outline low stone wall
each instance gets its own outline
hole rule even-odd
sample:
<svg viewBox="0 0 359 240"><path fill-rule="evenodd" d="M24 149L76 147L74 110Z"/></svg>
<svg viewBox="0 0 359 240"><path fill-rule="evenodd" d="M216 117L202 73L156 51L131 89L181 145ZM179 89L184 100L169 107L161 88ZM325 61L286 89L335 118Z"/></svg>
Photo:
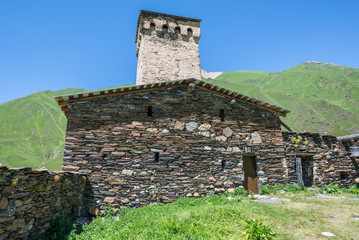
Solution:
<svg viewBox="0 0 359 240"><path fill-rule="evenodd" d="M296 168L296 163L295 159L298 157L304 161L311 162L311 169L313 177L313 183L317 186L321 186L325 184L334 183L343 187L347 187L355 184L355 179L358 177L353 162L348 156L348 152L345 148L342 142L338 141L336 137L325 135L322 136L316 133L283 133L286 156L287 168L288 168L286 177L291 184L297 183Z"/></svg>
<svg viewBox="0 0 359 240"><path fill-rule="evenodd" d="M48 229L52 220L58 213L66 216L73 215L78 215L82 204L82 196L86 181L86 178L84 174L65 172L52 172L36 170L29 168L10 169L1 165L0 170L0 239L36 239Z"/></svg>

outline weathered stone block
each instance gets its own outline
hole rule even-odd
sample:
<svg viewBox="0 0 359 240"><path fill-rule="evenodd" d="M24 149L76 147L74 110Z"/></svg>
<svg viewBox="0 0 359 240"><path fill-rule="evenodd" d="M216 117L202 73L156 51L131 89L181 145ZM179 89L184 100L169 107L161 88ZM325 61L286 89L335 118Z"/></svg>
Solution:
<svg viewBox="0 0 359 240"><path fill-rule="evenodd" d="M262 140L258 132L255 132L251 133L251 138L253 143L256 144L262 143Z"/></svg>
<svg viewBox="0 0 359 240"><path fill-rule="evenodd" d="M224 129L223 130L223 135L228 138L229 136L230 138L233 134L233 130L231 128L227 127Z"/></svg>
<svg viewBox="0 0 359 240"><path fill-rule="evenodd" d="M198 126L198 123L194 122L188 122L190 123L186 123L185 126L187 131L192 132L196 130L197 130Z"/></svg>
<svg viewBox="0 0 359 240"><path fill-rule="evenodd" d="M124 169L123 171L122 169L122 173L123 175L132 176L132 174L135 172L131 170Z"/></svg>
<svg viewBox="0 0 359 240"><path fill-rule="evenodd" d="M226 142L227 141L227 137L223 136L219 136L215 137L215 140L218 141Z"/></svg>
<svg viewBox="0 0 359 240"><path fill-rule="evenodd" d="M0 209L3 210L9 205L8 197L4 196L6 197L2 197L0 201Z"/></svg>
<svg viewBox="0 0 359 240"><path fill-rule="evenodd" d="M201 124L198 128L199 131L209 131L211 129L211 125L209 124Z"/></svg>
<svg viewBox="0 0 359 240"><path fill-rule="evenodd" d="M176 121L174 128L176 130L183 130L185 126L185 124L179 121Z"/></svg>

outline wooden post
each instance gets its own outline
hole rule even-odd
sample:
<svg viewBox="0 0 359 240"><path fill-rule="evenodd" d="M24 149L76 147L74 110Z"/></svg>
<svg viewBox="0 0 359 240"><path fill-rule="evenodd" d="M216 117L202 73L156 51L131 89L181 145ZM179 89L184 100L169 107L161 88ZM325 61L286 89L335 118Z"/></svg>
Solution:
<svg viewBox="0 0 359 240"><path fill-rule="evenodd" d="M302 162L301 158L297 157L296 160L296 168L297 180L298 184L302 187L304 187L303 182L302 167Z"/></svg>

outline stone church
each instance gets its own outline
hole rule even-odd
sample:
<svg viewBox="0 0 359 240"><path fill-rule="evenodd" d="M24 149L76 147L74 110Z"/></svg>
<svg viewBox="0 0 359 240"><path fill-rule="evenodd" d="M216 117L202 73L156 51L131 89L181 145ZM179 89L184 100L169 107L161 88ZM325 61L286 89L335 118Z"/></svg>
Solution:
<svg viewBox="0 0 359 240"><path fill-rule="evenodd" d="M96 207L110 204L115 207L130 206L141 206L155 202L171 202L180 197L197 197L215 193L234 192L237 187L257 194L261 185L280 183L299 183L306 186L326 184L332 182L346 186L353 183L357 174L356 163L348 156L348 150L335 136L323 136L313 133L303 133L283 132L280 117L284 117L290 112L278 106L202 81L199 55L200 25L201 20L141 10L138 20L136 36L137 54L138 60L136 85L55 97L68 119L63 167L63 171L74 171L88 174L89 180L85 198L87 207Z"/></svg>

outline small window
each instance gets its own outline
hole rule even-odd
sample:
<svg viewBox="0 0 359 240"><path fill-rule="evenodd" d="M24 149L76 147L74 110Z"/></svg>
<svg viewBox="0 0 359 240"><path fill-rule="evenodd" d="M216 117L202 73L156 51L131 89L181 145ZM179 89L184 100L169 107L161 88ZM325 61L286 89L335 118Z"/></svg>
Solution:
<svg viewBox="0 0 359 240"><path fill-rule="evenodd" d="M166 25L163 25L162 29L163 27L163 32L167 33L168 31L168 25L164 24Z"/></svg>
<svg viewBox="0 0 359 240"><path fill-rule="evenodd" d="M154 23L150 23L150 29L151 31L155 30L155 24Z"/></svg>
<svg viewBox="0 0 359 240"><path fill-rule="evenodd" d="M222 160L221 165L221 171L224 171L226 167L226 160Z"/></svg>
<svg viewBox="0 0 359 240"><path fill-rule="evenodd" d="M153 117L153 113L152 106L148 106L148 110L147 115L148 118L152 118Z"/></svg>
<svg viewBox="0 0 359 240"><path fill-rule="evenodd" d="M155 162L159 162L159 152L155 152Z"/></svg>
<svg viewBox="0 0 359 240"><path fill-rule="evenodd" d="M340 177L339 175L340 179L340 180L344 180L349 178L349 173L344 172L340 172Z"/></svg>
<svg viewBox="0 0 359 240"><path fill-rule="evenodd" d="M220 111L220 115L219 116L221 120L221 122L224 122L225 114L224 115L224 111L222 108Z"/></svg>
<svg viewBox="0 0 359 240"><path fill-rule="evenodd" d="M178 34L182 33L181 32L181 31L180 27L176 27L175 29L175 33Z"/></svg>
<svg viewBox="0 0 359 240"><path fill-rule="evenodd" d="M193 36L193 30L190 28L188 28L187 31L187 36L189 37Z"/></svg>

